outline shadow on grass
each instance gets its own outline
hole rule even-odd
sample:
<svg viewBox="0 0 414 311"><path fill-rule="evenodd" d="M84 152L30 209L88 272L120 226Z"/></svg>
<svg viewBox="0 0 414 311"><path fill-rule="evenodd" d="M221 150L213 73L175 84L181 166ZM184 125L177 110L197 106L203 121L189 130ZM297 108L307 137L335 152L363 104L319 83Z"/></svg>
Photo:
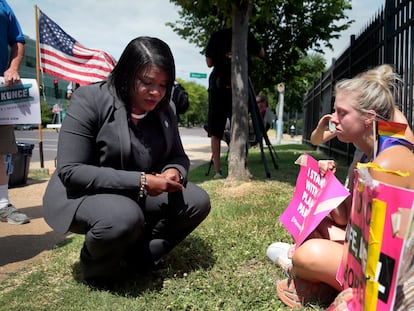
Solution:
<svg viewBox="0 0 414 311"><path fill-rule="evenodd" d="M112 294L131 297L137 297L145 293L146 294L151 291L158 292L162 290L165 282L169 279L176 279L183 278L195 271L204 270L208 270L214 265L216 260L213 254L211 246L205 240L195 236L188 237L172 250L168 255L164 264L157 270L144 273L135 274L129 279L124 282L117 284L109 290ZM78 260L72 267L72 273L75 280L80 283L83 283L80 263Z"/></svg>

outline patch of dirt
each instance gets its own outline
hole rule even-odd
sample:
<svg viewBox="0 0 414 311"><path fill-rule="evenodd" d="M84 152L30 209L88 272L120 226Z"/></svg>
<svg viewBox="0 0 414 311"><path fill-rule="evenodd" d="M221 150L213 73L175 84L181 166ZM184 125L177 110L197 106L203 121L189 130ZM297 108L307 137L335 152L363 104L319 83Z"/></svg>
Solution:
<svg viewBox="0 0 414 311"><path fill-rule="evenodd" d="M246 182L240 183L236 185L225 187L224 186L221 193L223 197L230 198L236 198L241 199L246 197L251 198L252 194L259 195L259 196L264 195L270 191L272 191L272 188L268 188L270 184L263 182L254 181L256 182Z"/></svg>

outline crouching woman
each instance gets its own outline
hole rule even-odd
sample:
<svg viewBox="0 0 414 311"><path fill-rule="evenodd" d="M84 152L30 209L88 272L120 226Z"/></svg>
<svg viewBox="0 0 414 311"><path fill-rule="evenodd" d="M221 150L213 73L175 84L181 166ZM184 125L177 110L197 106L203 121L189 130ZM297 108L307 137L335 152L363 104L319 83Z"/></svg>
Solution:
<svg viewBox="0 0 414 311"><path fill-rule="evenodd" d="M62 233L71 232L85 235L85 241L79 256L85 282L98 285L110 284L131 273L154 268L175 246L192 232L207 216L210 210L209 196L205 191L187 180L189 160L183 149L174 113L169 104L175 79L175 68L173 56L167 44L157 38L139 37L129 43L106 81L78 88L74 93L59 135L57 162L57 168L50 181L44 196L43 213L48 224L57 231Z"/></svg>

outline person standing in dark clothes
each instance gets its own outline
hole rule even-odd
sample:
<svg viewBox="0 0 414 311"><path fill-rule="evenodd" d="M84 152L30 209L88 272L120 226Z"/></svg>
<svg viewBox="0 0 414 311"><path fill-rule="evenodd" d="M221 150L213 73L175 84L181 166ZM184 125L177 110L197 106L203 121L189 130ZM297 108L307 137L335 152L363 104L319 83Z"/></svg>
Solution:
<svg viewBox="0 0 414 311"><path fill-rule="evenodd" d="M214 67L209 78L209 103L207 128L209 137L211 137L211 144L212 156L215 173L213 178L223 178L220 163L220 146L224 131L227 119L231 120L232 110L231 68L231 60L232 54L231 50L232 42L232 28L225 28L213 33L209 39L206 49L206 62L208 67ZM248 55L254 55L264 58L264 50L262 46L254 36L249 31L248 38ZM249 68L251 68L250 63L250 58L248 58Z"/></svg>

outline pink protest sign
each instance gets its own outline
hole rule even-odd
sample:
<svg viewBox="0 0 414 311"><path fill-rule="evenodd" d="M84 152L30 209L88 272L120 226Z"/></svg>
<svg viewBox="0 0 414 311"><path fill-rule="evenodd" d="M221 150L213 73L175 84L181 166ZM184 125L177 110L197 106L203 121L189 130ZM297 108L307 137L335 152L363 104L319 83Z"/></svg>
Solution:
<svg viewBox="0 0 414 311"><path fill-rule="evenodd" d="M326 176L321 176L319 172L318 162L309 155L305 153L295 162L300 165L300 171L296 183L296 188L292 200L280 218L280 220L286 228L291 234L295 240L297 245L300 245L319 224L322 220L331 210L335 208L349 195L349 191L343 186L331 171L327 171Z"/></svg>
<svg viewBox="0 0 414 311"><path fill-rule="evenodd" d="M342 266L338 269L338 280L342 281L344 288L350 287L354 288L353 300L348 303L348 310L392 310L394 304L396 284L401 257L407 231L412 218L411 214L414 197L414 192L375 181L369 181L358 178L359 174L356 172L357 183L354 189L353 203L350 222L348 226Z"/></svg>

